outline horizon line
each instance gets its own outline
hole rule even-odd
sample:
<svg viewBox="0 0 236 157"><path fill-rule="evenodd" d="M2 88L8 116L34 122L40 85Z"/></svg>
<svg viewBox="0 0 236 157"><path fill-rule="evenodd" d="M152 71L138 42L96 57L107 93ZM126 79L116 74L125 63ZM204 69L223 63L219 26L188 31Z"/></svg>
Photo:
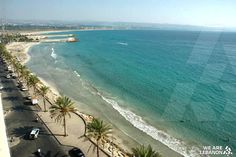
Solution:
<svg viewBox="0 0 236 157"><path fill-rule="evenodd" d="M162 25L177 26L194 27L210 28L221 29L236 29L236 26L230 26L212 25L209 26L209 25L185 24L171 23L167 23L149 22L136 22L118 21L107 21L85 20L68 20L50 19L51 20L45 19L8 19L3 20L3 17L1 20L1 26L3 22L4 21L6 22L4 23L9 23L8 20L12 22L12 21L16 21L20 23L21 22L27 21L36 22L36 23L41 21L48 22L61 22L75 24L92 23L96 24L100 23L115 24L121 23L126 24L130 24L145 25Z"/></svg>

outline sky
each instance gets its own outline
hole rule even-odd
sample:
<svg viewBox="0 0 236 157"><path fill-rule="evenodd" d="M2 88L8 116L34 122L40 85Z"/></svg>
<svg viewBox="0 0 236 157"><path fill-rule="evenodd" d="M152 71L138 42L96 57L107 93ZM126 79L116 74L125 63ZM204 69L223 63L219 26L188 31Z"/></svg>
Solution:
<svg viewBox="0 0 236 157"><path fill-rule="evenodd" d="M191 25L221 27L236 27L236 0L0 0L0 16L4 16L8 19L27 20L51 20L74 21L82 22L80 21L125 22L152 23L171 24Z"/></svg>

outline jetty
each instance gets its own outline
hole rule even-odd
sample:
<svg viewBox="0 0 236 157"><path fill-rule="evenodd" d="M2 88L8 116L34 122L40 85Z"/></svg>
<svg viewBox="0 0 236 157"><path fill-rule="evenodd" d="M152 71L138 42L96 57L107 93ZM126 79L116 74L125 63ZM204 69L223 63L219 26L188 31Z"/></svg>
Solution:
<svg viewBox="0 0 236 157"><path fill-rule="evenodd" d="M77 42L79 41L75 36L74 34L28 34L28 37L33 39L33 40L46 43L61 42Z"/></svg>
<svg viewBox="0 0 236 157"><path fill-rule="evenodd" d="M79 40L74 37L69 37L71 38L56 39L43 39L39 41L42 42L47 43L56 42L76 42Z"/></svg>
<svg viewBox="0 0 236 157"><path fill-rule="evenodd" d="M72 34L46 34L43 36L50 37L74 37L76 35Z"/></svg>

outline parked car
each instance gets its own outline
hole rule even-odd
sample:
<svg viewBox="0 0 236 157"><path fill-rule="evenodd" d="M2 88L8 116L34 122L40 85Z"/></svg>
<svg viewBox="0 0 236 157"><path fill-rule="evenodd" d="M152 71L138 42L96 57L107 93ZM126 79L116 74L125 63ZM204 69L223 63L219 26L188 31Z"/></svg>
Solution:
<svg viewBox="0 0 236 157"><path fill-rule="evenodd" d="M29 94L27 97L28 100L31 100L32 98Z"/></svg>
<svg viewBox="0 0 236 157"><path fill-rule="evenodd" d="M28 91L28 89L26 87L22 86L21 89L23 91Z"/></svg>
<svg viewBox="0 0 236 157"><path fill-rule="evenodd" d="M71 149L69 153L75 157L85 157L84 153L78 148L77 147L73 147L75 148Z"/></svg>
<svg viewBox="0 0 236 157"><path fill-rule="evenodd" d="M6 77L8 79L12 78L11 77L10 74L7 74Z"/></svg>
<svg viewBox="0 0 236 157"><path fill-rule="evenodd" d="M29 135L29 139L34 139L38 138L38 136L40 129L38 128L33 128L30 133Z"/></svg>
<svg viewBox="0 0 236 157"><path fill-rule="evenodd" d="M0 90L4 89L3 88L2 84L1 86L0 84Z"/></svg>

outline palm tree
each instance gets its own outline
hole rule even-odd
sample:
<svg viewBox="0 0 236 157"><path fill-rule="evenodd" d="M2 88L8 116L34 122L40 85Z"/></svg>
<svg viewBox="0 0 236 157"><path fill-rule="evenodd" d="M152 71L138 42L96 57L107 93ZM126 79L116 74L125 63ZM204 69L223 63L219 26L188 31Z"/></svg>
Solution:
<svg viewBox="0 0 236 157"><path fill-rule="evenodd" d="M4 57L8 65L9 65L10 59L11 61L12 56L8 51L4 51Z"/></svg>
<svg viewBox="0 0 236 157"><path fill-rule="evenodd" d="M29 78L28 82L29 80L29 86L32 86L34 91L34 96L36 93L36 87L38 82L39 84L39 79L34 75L30 75Z"/></svg>
<svg viewBox="0 0 236 157"><path fill-rule="evenodd" d="M18 68L19 74L19 81L23 81L24 75L24 73L27 69L27 67L19 63L18 67L19 69Z"/></svg>
<svg viewBox="0 0 236 157"><path fill-rule="evenodd" d="M61 122L63 119L64 132L64 136L67 136L66 123L66 116L69 116L69 118L71 117L71 113L75 113L77 110L74 106L74 102L72 102L72 100L65 96L61 97L58 97L56 101L55 100L55 104L50 107L50 111L52 118L55 118L56 122Z"/></svg>
<svg viewBox="0 0 236 157"><path fill-rule="evenodd" d="M21 64L18 62L16 62L14 66L15 67L15 71L17 75L17 77L20 77L20 72Z"/></svg>
<svg viewBox="0 0 236 157"><path fill-rule="evenodd" d="M88 123L87 128L87 132L86 136L90 138L94 138L96 140L97 156L98 157L99 157L99 145L101 141L108 138L111 133L111 126L107 124L104 124L103 121L98 119L94 118L91 123Z"/></svg>
<svg viewBox="0 0 236 157"><path fill-rule="evenodd" d="M150 145L149 144L146 148L143 144L142 146L136 148L132 148L132 152L133 152L131 156L134 157L161 157L161 156L158 152L154 151Z"/></svg>
<svg viewBox="0 0 236 157"><path fill-rule="evenodd" d="M43 98L44 108L44 112L46 112L46 104L45 99L46 101L46 95L49 89L50 88L46 86L42 86L40 89L40 92Z"/></svg>
<svg viewBox="0 0 236 157"><path fill-rule="evenodd" d="M30 80L31 72L27 69L23 71L22 76L25 82L28 89L30 88Z"/></svg>
<svg viewBox="0 0 236 157"><path fill-rule="evenodd" d="M10 64L12 68L12 72L15 73L15 66L17 62L16 57L12 57L9 61L10 61Z"/></svg>

